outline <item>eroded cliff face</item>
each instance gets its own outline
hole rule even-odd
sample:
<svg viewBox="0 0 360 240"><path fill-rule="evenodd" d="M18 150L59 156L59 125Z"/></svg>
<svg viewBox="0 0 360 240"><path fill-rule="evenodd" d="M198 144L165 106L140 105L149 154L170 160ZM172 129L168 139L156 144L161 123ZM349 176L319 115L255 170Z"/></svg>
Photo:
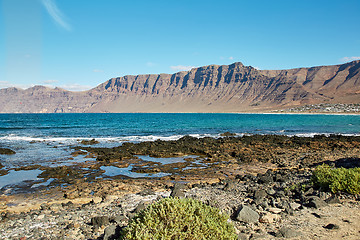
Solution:
<svg viewBox="0 0 360 240"><path fill-rule="evenodd" d="M170 74L126 76L117 78L113 78L93 89L82 92L72 92L57 88L53 89L38 86L24 90L14 88L0 89L0 112L240 112L263 111L317 103L360 103L360 61L354 61L343 65L325 66L284 70L260 70L238 63L223 66L213 65L196 68L189 71Z"/></svg>

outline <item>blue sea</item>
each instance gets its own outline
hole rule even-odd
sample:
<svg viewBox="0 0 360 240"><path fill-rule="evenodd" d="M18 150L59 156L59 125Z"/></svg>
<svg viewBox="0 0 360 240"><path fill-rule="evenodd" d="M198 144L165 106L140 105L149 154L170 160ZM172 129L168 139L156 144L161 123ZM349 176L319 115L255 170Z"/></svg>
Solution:
<svg viewBox="0 0 360 240"><path fill-rule="evenodd" d="M207 113L105 113L90 113L88 114L0 114L0 147L9 148L17 152L13 155L0 155L0 163L4 166L3 170L10 170L10 173L16 174L11 169L36 164L47 166L71 165L77 162L85 161L82 156L76 157L71 157L72 147L80 145L82 140L95 139L100 142L92 147L113 147L118 146L125 142L135 142L160 140L175 140L187 135L198 137L220 137L220 133L229 132L235 133L239 136L254 134L272 134L306 136L313 136L319 134L325 134L360 135L360 115L325 115L303 114L229 114ZM25 176L31 172L17 171L16 181L32 179L41 170L33 170L33 176ZM10 183L9 176L0 176L0 188Z"/></svg>

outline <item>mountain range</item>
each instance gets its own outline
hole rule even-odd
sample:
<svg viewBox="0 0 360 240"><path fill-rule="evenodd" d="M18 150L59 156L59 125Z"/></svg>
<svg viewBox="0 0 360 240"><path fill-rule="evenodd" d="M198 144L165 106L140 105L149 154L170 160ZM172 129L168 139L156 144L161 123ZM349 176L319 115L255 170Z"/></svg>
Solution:
<svg viewBox="0 0 360 240"><path fill-rule="evenodd" d="M42 86L35 86L25 90L13 87L0 90L0 113L68 113L73 112L77 113L92 112L263 112L301 106L310 104L329 103L360 103L360 60L338 65L282 70L259 70L250 66L245 66L239 62L228 65L210 65L170 74L129 75L121 77L113 78L88 91L73 92L58 88L50 88Z"/></svg>

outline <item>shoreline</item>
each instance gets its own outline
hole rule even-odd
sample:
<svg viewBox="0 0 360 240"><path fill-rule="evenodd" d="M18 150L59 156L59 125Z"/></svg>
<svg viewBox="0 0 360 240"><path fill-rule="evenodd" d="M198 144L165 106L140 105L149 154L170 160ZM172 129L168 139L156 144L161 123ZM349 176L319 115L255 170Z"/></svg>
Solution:
<svg viewBox="0 0 360 240"><path fill-rule="evenodd" d="M171 140L154 140L135 143L125 141L121 146L107 148L92 146L73 146L71 156L76 159L79 155L79 160L69 164L56 166L32 165L7 169L0 165L2 171L42 171L37 179L32 184L43 189L52 188L61 185L70 187L76 183L87 184L92 182L122 179L131 179L135 180L146 179L162 180L167 181L183 179L199 181L203 179L222 179L239 174L254 164L258 164L265 169L274 168L308 166L319 161L335 161L341 159L357 159L360 155L360 136L348 135L326 135L304 136L270 135L250 135L234 136L230 132L218 138L205 136L201 138L194 137L187 135ZM25 189L32 186L30 182L21 188ZM3 193L10 192L4 188ZM254 173L261 171L261 167ZM80 181L83 177L85 181Z"/></svg>
<svg viewBox="0 0 360 240"><path fill-rule="evenodd" d="M138 210L159 199L170 196L191 197L218 208L228 215L238 234L246 239L257 237L264 239L272 239L286 227L306 238L338 236L348 233L348 239L357 239L360 233L355 231L360 222L360 196L351 196L347 194L334 195L309 186L304 192L296 187L308 183L313 169L319 164L325 163L337 166L360 166L360 137L342 136L318 136L314 138L273 135L252 135L254 136L234 137L230 136L217 139L208 137L200 139L187 136L178 140L166 141L161 140L137 143L126 143L116 148L76 147L74 154L84 153L96 157L96 161L73 166L44 169L43 179L56 179L60 185L54 185L49 188L40 188L34 192L10 195L0 195L0 234L9 239L38 239L51 235L55 238L76 239L108 239L109 234L116 235L116 228L125 226ZM133 171L151 174L168 171L171 175L158 178L136 178L112 177L104 178L97 175L102 166L121 168L132 166ZM243 204L249 205L260 217L256 223L245 223L237 218L238 208ZM184 157L184 161L166 164L141 159L145 154L155 158ZM311 199L329 200L335 197L339 200L333 205L329 203L317 208L311 207ZM341 228L335 232L322 228L329 224L335 224ZM93 224L93 217L101 217L107 220L99 225ZM95 175L83 175L83 168L95 170ZM186 158L186 155L202 156L196 159ZM312 213L329 216L319 218ZM345 218L349 223L341 221ZM309 232L309 223L312 228Z"/></svg>

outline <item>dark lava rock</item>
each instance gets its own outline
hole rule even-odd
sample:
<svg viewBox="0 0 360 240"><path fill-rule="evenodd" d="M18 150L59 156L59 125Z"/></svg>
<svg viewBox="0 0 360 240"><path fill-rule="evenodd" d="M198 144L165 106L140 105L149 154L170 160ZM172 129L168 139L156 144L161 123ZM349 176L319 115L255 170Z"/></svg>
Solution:
<svg viewBox="0 0 360 240"><path fill-rule="evenodd" d="M262 189L260 190L256 190L254 193L254 199L256 200L260 200L264 199L267 195L266 191Z"/></svg>
<svg viewBox="0 0 360 240"><path fill-rule="evenodd" d="M227 137L232 136L236 136L236 134L234 133L229 132L225 132L219 135L222 136L226 136Z"/></svg>
<svg viewBox="0 0 360 240"><path fill-rule="evenodd" d="M292 238L295 237L299 236L300 234L299 232L287 227L283 227L276 233L276 237Z"/></svg>
<svg viewBox="0 0 360 240"><path fill-rule="evenodd" d="M138 213L145 209L146 208L146 204L144 202L140 202L137 206L133 212L134 213Z"/></svg>
<svg viewBox="0 0 360 240"><path fill-rule="evenodd" d="M142 196L154 195L155 194L154 190L150 189L145 189L140 192L138 194Z"/></svg>
<svg viewBox="0 0 360 240"><path fill-rule="evenodd" d="M335 224L329 224L323 227L330 230L334 230L339 229L339 226Z"/></svg>
<svg viewBox="0 0 360 240"><path fill-rule="evenodd" d="M239 210L235 218L236 218L236 220L247 223L259 222L258 221L260 217L258 213L249 207L244 205L241 205Z"/></svg>
<svg viewBox="0 0 360 240"><path fill-rule="evenodd" d="M335 195L332 196L325 200L326 203L331 204L337 204L341 203L339 197Z"/></svg>
<svg viewBox="0 0 360 240"><path fill-rule="evenodd" d="M308 207L317 208L315 209L324 207L328 205L325 201L321 200L320 198L316 196L312 196L309 200L307 205Z"/></svg>
<svg viewBox="0 0 360 240"><path fill-rule="evenodd" d="M236 189L236 184L232 181L228 182L227 182L224 188L225 191L230 191Z"/></svg>
<svg viewBox="0 0 360 240"><path fill-rule="evenodd" d="M100 142L94 139L90 139L92 140L82 140L80 143L84 145L92 145L97 144Z"/></svg>
<svg viewBox="0 0 360 240"><path fill-rule="evenodd" d="M109 224L109 218L106 216L98 216L91 218L91 225L95 227L96 228L98 228L105 225Z"/></svg>
<svg viewBox="0 0 360 240"><path fill-rule="evenodd" d="M183 183L175 183L171 193L170 196L173 197L184 198L185 196L184 192L183 191L186 187L187 186Z"/></svg>
<svg viewBox="0 0 360 240"><path fill-rule="evenodd" d="M269 170L264 174L259 174L257 178L258 178L258 183L263 183L265 184L274 182L274 178L273 174L271 170Z"/></svg>
<svg viewBox="0 0 360 240"><path fill-rule="evenodd" d="M11 155L16 153L16 152L10 149L6 148L0 148L0 154L5 155Z"/></svg>
<svg viewBox="0 0 360 240"><path fill-rule="evenodd" d="M256 181L256 176L254 176L250 174L245 174L247 175L237 175L236 174L235 179L239 179L241 181Z"/></svg>

